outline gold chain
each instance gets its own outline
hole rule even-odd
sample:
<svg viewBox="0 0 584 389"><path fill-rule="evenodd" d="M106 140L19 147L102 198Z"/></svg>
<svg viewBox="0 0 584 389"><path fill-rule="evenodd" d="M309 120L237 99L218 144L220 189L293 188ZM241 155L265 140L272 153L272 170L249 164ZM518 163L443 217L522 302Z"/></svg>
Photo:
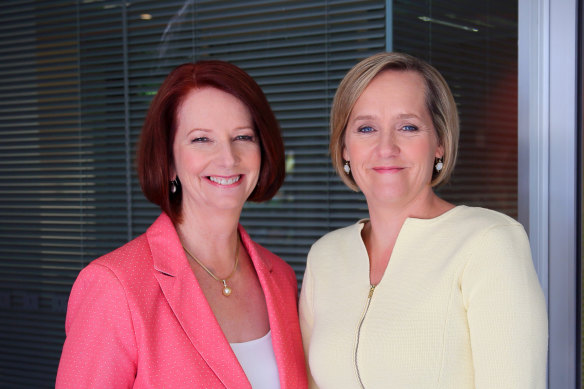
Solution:
<svg viewBox="0 0 584 389"><path fill-rule="evenodd" d="M222 282L223 286L223 290L222 292L224 296L228 297L232 292L232 288L228 287L226 281L234 275L237 269L238 262L239 258L239 248L240 242L238 238L237 243L235 257L235 263L232 271L225 279L221 279L216 276L195 256L189 251L186 247L182 246L186 253L196 261L211 277L217 281Z"/></svg>

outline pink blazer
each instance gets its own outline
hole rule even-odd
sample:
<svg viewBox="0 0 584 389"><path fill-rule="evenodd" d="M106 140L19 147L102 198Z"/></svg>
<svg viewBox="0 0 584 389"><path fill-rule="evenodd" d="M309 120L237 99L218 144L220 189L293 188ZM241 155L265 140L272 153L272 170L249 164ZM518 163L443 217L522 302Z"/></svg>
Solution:
<svg viewBox="0 0 584 389"><path fill-rule="evenodd" d="M55 388L251 388L248 380L215 318L188 263L174 227L169 217L163 213L145 233L122 247L94 261L81 271L74 285L70 296L65 327L67 336L64 344ZM241 225L239 230L243 243L253 262L265 295L276 360L282 388L307 388L304 357L297 313L297 283L293 270L281 259L252 241Z"/></svg>

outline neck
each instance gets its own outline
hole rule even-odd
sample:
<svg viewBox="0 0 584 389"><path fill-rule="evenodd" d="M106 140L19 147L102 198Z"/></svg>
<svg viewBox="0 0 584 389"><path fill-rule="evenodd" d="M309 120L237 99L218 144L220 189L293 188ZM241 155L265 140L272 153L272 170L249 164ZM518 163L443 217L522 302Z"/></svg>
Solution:
<svg viewBox="0 0 584 389"><path fill-rule="evenodd" d="M433 191L429 189L426 194L408 202L386 202L382 203L367 200L370 217L370 222L363 231L363 237L372 261L374 261L378 258L389 260L392 251L403 224L407 218L412 218L428 219L438 216L454 206L446 202L435 195Z"/></svg>
<svg viewBox="0 0 584 389"><path fill-rule="evenodd" d="M183 221L176 226L177 232L182 244L187 250L198 258L202 262L211 269L223 274L228 274L234 265L236 247L239 243L237 230L239 221L240 212L234 212L233 210L225 211L208 210L199 208L195 209L187 209L183 209Z"/></svg>

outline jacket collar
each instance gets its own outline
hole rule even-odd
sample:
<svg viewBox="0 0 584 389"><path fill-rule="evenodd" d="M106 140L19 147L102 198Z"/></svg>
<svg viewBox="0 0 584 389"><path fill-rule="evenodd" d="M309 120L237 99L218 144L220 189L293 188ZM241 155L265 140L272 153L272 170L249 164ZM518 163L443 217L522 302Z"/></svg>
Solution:
<svg viewBox="0 0 584 389"><path fill-rule="evenodd" d="M212 371L227 388L240 388L244 382L248 382L246 376L222 331L189 265L177 233L169 217L163 213L159 217L146 232L152 255L155 270L154 274L166 299L177 319L193 345Z"/></svg>
<svg viewBox="0 0 584 389"><path fill-rule="evenodd" d="M152 225L148 228L147 233L148 240L151 250L155 269L160 272L170 276L176 276L185 270L185 266L190 271L186 257L176 230L170 218L163 212ZM273 264L271 258L267 257L263 257L258 254L254 243L241 224L239 224L238 229L242 242L252 261L257 272L266 271L271 273Z"/></svg>
<svg viewBox="0 0 584 389"><path fill-rule="evenodd" d="M146 232L155 270L154 274L171 309L193 345L210 368L227 388L242 388L243 383L248 382L247 378L220 327L190 267L172 220L163 212ZM273 336L283 332L288 324L283 320L284 314L279 293L279 286L272 276L273 264L273 255L253 242L243 227L239 224L238 229L242 242L252 261L265 296ZM274 349L281 379L286 377L286 364L284 360L287 339L274 339Z"/></svg>

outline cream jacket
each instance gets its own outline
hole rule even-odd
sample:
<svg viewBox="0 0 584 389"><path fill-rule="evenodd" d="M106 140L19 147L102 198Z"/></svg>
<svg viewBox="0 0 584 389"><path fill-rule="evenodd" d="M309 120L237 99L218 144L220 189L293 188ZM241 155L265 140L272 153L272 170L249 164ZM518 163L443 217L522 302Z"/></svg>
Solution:
<svg viewBox="0 0 584 389"><path fill-rule="evenodd" d="M300 299L300 321L312 388L443 388L544 389L546 381L547 319L544 297L532 262L528 240L523 228L518 222L502 214L484 209L459 206L434 219L407 219L402 227L383 278L375 288L370 286L368 257L361 235L363 221L327 234L313 245L310 251Z"/></svg>

